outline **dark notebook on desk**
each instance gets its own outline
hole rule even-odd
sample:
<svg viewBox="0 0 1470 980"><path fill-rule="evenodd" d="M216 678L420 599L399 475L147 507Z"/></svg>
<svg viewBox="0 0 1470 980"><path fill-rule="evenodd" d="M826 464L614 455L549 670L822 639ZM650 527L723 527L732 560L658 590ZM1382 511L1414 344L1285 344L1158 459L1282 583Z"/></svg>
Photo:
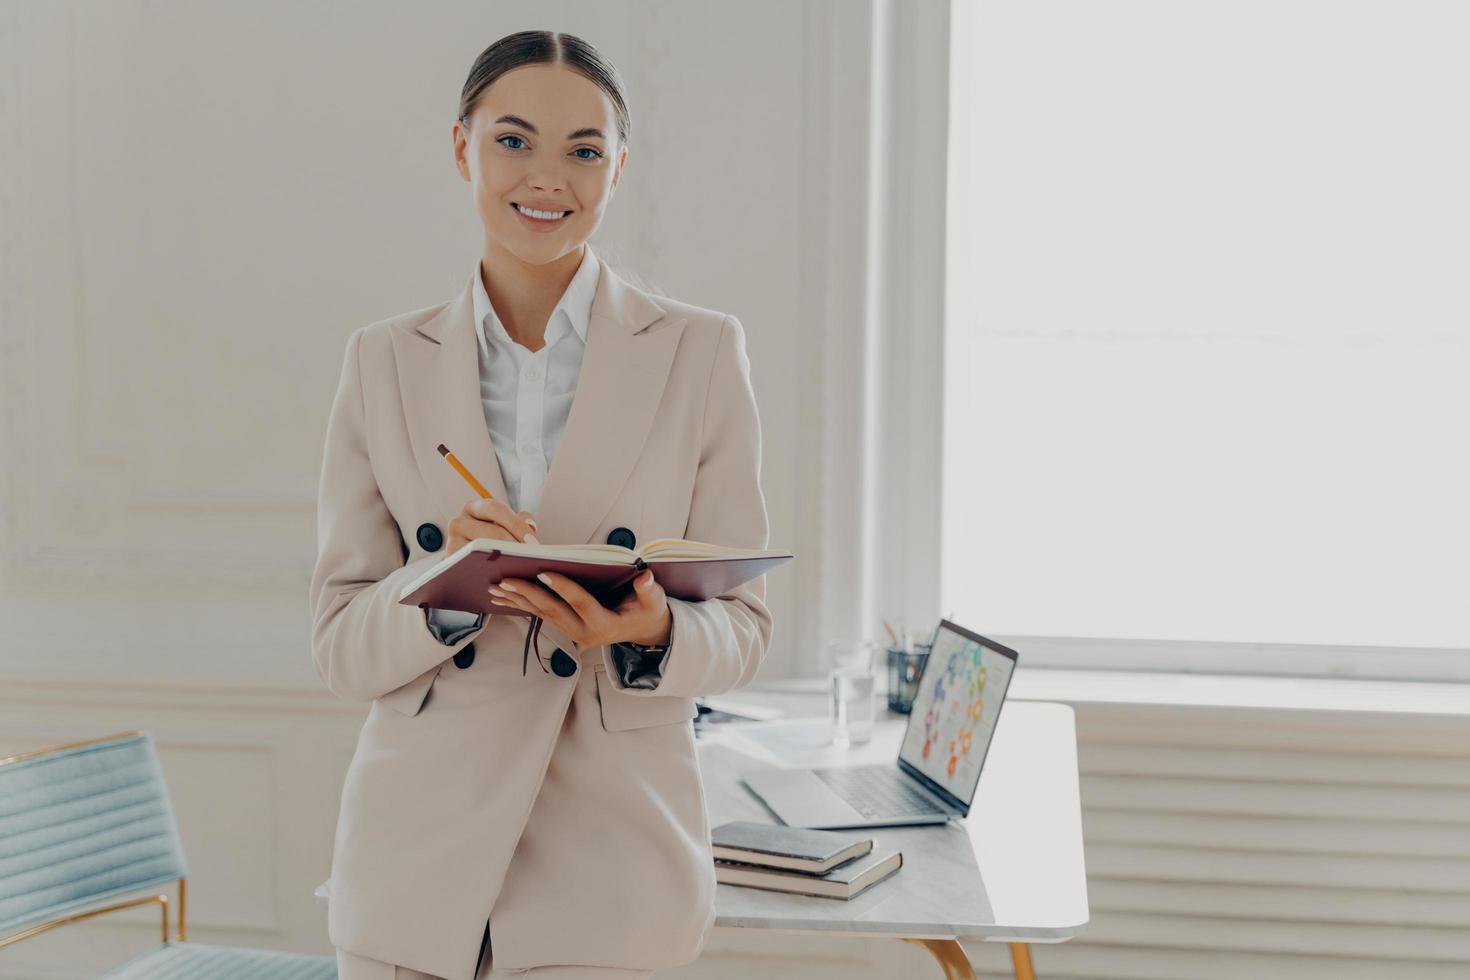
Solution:
<svg viewBox="0 0 1470 980"><path fill-rule="evenodd" d="M791 893L848 900L898 871L903 863L902 853L890 846L875 849L863 856L845 862L822 874L816 874L715 860L716 882Z"/></svg>
<svg viewBox="0 0 1470 980"><path fill-rule="evenodd" d="M714 828L711 833L714 859L819 874L872 851L873 838L773 824L744 821L731 821Z"/></svg>

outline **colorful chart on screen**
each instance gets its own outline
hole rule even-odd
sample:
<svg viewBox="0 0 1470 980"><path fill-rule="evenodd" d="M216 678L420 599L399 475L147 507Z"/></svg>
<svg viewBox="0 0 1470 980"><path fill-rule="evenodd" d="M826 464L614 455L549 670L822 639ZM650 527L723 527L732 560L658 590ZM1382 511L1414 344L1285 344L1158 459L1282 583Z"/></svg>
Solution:
<svg viewBox="0 0 1470 980"><path fill-rule="evenodd" d="M968 799L977 783L980 769L1014 665L1013 660L950 630L940 629L922 676L901 753L902 758L957 796Z"/></svg>

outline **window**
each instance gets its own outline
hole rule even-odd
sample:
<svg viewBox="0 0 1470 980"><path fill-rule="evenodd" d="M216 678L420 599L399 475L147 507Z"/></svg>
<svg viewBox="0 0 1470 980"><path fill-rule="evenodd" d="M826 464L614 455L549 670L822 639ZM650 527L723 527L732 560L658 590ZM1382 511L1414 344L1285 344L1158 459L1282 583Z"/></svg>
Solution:
<svg viewBox="0 0 1470 980"><path fill-rule="evenodd" d="M1470 7L1459 3L1268 2L955 3L951 71L942 583L941 607L995 634L1450 650L1470 646L1470 180L1470 59L1464 58Z"/></svg>

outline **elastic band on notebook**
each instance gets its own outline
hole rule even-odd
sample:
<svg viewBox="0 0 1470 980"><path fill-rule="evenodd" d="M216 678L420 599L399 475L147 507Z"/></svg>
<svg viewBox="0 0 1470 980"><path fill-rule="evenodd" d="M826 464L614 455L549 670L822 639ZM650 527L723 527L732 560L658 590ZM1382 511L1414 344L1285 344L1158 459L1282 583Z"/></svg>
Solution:
<svg viewBox="0 0 1470 980"><path fill-rule="evenodd" d="M532 615L532 621L528 630L523 647L523 676L526 676L530 650L534 645L539 663L544 673L550 673L539 651L539 633L542 623L541 617Z"/></svg>

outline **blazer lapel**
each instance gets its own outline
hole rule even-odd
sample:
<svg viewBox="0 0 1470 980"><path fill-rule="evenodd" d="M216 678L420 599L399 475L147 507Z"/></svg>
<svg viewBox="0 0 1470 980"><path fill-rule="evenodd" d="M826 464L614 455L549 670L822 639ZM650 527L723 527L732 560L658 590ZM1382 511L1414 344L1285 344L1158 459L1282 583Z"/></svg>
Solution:
<svg viewBox="0 0 1470 980"><path fill-rule="evenodd" d="M588 323L587 344L568 420L545 482L537 516L540 539L549 543L588 544L619 494L644 448L687 319L672 317L648 295L624 281L599 257L600 275Z"/></svg>
<svg viewBox="0 0 1470 980"><path fill-rule="evenodd" d="M472 279L468 278L458 297L413 333L392 332L403 412L417 466L428 493L444 521L456 517L477 494L436 449L442 443L497 499L508 500L507 491L485 420L480 390L478 342L473 322Z"/></svg>
<svg viewBox="0 0 1470 980"><path fill-rule="evenodd" d="M599 256L600 273L587 328L586 348L566 427L546 478L536 515L539 539L545 543L588 544L629 477L647 439L686 320L673 319L645 293L618 277ZM403 409L414 457L429 494L444 514L455 516L475 493L435 448L442 442L497 498L510 502L487 426L480 394L478 341L473 318L473 279L467 277L464 289L443 310L418 327L416 335L394 333Z"/></svg>

